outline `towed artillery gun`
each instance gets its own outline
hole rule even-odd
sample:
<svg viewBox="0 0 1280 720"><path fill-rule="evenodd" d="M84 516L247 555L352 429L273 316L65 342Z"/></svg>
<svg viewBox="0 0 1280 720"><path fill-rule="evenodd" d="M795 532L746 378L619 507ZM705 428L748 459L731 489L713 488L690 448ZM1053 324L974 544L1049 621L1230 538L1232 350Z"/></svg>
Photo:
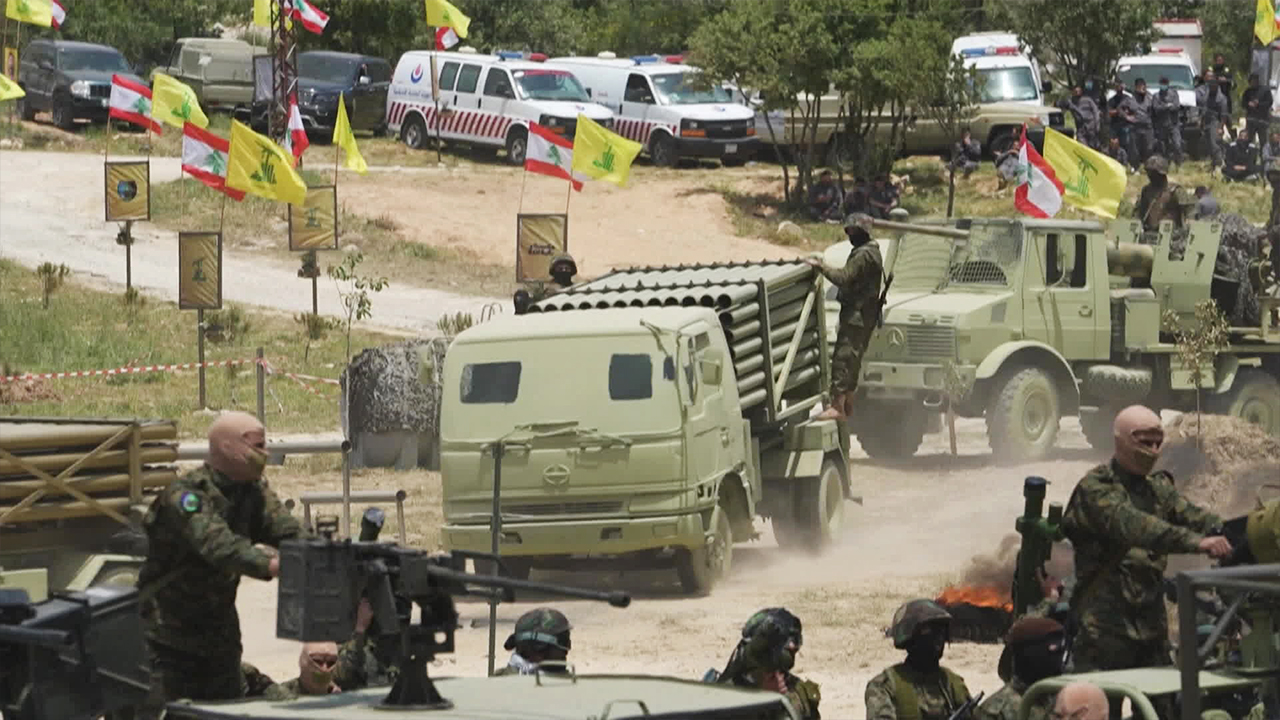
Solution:
<svg viewBox="0 0 1280 720"><path fill-rule="evenodd" d="M521 316L495 318L458 334L449 349L443 375L441 445L446 549L490 550L495 487L500 487L501 554L518 578L535 568L672 568L687 592L706 593L730 568L734 541L754 538L753 517L769 517L780 546L820 550L841 532L845 500L852 497L847 462L849 435L841 421L809 419L829 391L831 337L817 271L800 261L783 261L638 268L617 271L535 303Z"/></svg>
<svg viewBox="0 0 1280 720"><path fill-rule="evenodd" d="M1213 299L1228 318L1237 301L1240 282L1215 272L1222 232L1220 222L1189 222L1186 246L1175 245L1171 225L1165 222L1154 244L1141 244L1141 225L1133 221L1099 222L1022 219L963 219L913 222L874 221L888 272L894 276L882 327L874 334L862 367L857 410L850 424L864 450L874 458L910 457L947 402L959 417L985 417L989 442L997 459L1022 462L1042 457L1054 446L1061 417L1077 415L1091 445L1109 446L1112 419L1119 409L1138 402L1156 409L1195 410L1197 389L1189 368L1179 359L1177 344L1163 326L1164 312L1173 310L1184 328L1193 322L1197 303ZM1265 260L1254 259L1249 269L1249 291L1259 296L1262 320L1257 327L1231 327L1229 344L1217 354L1199 383L1210 411L1245 418L1280 436L1280 333L1266 324L1275 299L1262 296ZM843 264L849 246L841 242L825 251L827 265ZM827 304L835 307L834 289L827 289Z"/></svg>

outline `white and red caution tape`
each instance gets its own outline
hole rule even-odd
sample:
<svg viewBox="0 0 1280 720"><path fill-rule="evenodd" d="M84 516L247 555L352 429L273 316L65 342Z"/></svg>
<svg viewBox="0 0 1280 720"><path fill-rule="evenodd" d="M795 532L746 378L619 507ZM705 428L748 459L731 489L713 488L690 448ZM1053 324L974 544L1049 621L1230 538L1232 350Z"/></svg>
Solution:
<svg viewBox="0 0 1280 720"><path fill-rule="evenodd" d="M285 372L281 371L273 366L268 362L264 361L263 364L265 369L268 374L277 374L285 376L292 380L308 392L320 396L324 396L321 392L305 381L309 379L314 381L336 386L340 385L340 381L327 378L323 378L314 376Z"/></svg>
<svg viewBox="0 0 1280 720"><path fill-rule="evenodd" d="M234 366L257 363L257 358L187 363L123 367L110 369L48 373L29 373L20 375L0 376L0 383L82 377L126 375L160 371L170 371L196 369L202 367L215 367Z"/></svg>

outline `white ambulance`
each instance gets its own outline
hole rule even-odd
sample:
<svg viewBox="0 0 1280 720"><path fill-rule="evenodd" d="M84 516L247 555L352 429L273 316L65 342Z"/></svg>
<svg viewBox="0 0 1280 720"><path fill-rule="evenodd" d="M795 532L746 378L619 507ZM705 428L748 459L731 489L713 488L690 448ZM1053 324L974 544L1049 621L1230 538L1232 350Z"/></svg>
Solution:
<svg viewBox="0 0 1280 720"><path fill-rule="evenodd" d="M521 166L525 160L529 122L535 122L572 140L579 113L612 130L614 115L609 109L591 101L579 81L569 71L544 65L545 55L507 52L484 56L467 47L460 51L410 51L400 57L388 94L386 126L411 148L423 149L431 138L506 149L508 162ZM438 98L432 91L431 56L436 58L439 86Z"/></svg>
<svg viewBox="0 0 1280 720"><path fill-rule="evenodd" d="M759 144L752 110L735 102L729 91L718 85L702 90L689 81L698 69L683 63L679 56L640 56L621 60L612 53L605 52L596 57L562 57L548 60L546 66L571 71L583 84L592 100L612 110L617 116L615 132L642 144L656 165L675 166L681 157L706 157L719 159L726 165L741 164L753 156Z"/></svg>
<svg viewBox="0 0 1280 720"><path fill-rule="evenodd" d="M1021 40L1010 32L996 31L977 33L957 38L953 41L952 54L960 56L966 68L974 68L983 79L981 104L1008 102L1020 103L1039 108L1044 104L1044 93L1049 92L1051 85L1042 79L1039 65L1023 48Z"/></svg>

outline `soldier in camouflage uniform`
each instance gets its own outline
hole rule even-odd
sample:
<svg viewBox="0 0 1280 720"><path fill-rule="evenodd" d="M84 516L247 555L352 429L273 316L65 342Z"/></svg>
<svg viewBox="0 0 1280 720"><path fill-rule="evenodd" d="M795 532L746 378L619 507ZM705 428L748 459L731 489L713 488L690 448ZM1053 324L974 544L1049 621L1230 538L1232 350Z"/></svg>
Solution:
<svg viewBox="0 0 1280 720"><path fill-rule="evenodd" d="M1168 180L1168 164L1166 159L1159 155L1153 155L1146 160L1145 167L1150 182L1141 191L1135 210L1135 216L1142 221L1144 230L1150 232L1157 231L1162 220L1171 220L1175 229L1182 228L1191 215L1195 202L1194 197L1189 197L1181 186Z"/></svg>
<svg viewBox="0 0 1280 720"><path fill-rule="evenodd" d="M974 715L977 720L1018 720L1018 713L1023 696L1029 687L1040 680L1061 675L1064 667L1066 651L1066 630L1061 624L1051 619L1036 617L1023 617L1011 627L1006 639L1006 645L999 662L999 675L1007 684L983 702ZM1053 705L1054 697L1046 694L1030 711L1027 720L1045 720Z"/></svg>
<svg viewBox="0 0 1280 720"><path fill-rule="evenodd" d="M1221 534L1221 519L1189 502L1176 491L1171 476L1165 471L1151 473L1164 439L1160 416L1138 404L1121 411L1114 422L1115 448L1113 460L1090 471L1075 487L1063 515L1062 528L1074 547L1077 583L1071 595L1071 609L1078 626L1072 652L1074 672L1170 665L1171 660L1162 581L1169 553L1204 553L1220 559L1231 554L1231 545Z"/></svg>
<svg viewBox="0 0 1280 720"><path fill-rule="evenodd" d="M704 679L710 682L770 690L786 695L803 720L819 720L820 686L790 673L803 642L801 620L784 608L767 608L757 612L746 622L742 630L742 636L723 672L710 671Z"/></svg>
<svg viewBox="0 0 1280 720"><path fill-rule="evenodd" d="M523 314L530 305L555 294L573 285L573 278L577 273L577 266L572 256L567 253L563 253L554 257L551 262L549 273L552 283L542 281L527 283L525 287L516 291L513 301L516 314Z"/></svg>
<svg viewBox="0 0 1280 720"><path fill-rule="evenodd" d="M497 670L494 675L534 674L539 664L545 662L564 663L571 648L571 626L565 615L552 608L541 607L527 612L517 620L514 632L505 640L504 649L514 651L506 666ZM546 672L564 672L559 665L553 664L542 670Z"/></svg>
<svg viewBox="0 0 1280 720"><path fill-rule="evenodd" d="M245 689L241 663L241 635L235 604L237 587L242 574L268 581L279 574L279 559L269 550L287 539L301 537L305 532L261 478L267 459L264 427L251 415L239 412L223 414L209 429L209 455L206 463L169 486L154 500L143 522L150 550L139 576L140 611L150 656L151 690L141 717L157 717L166 702L181 699L220 700L241 698Z"/></svg>
<svg viewBox="0 0 1280 720"><path fill-rule="evenodd" d="M883 264L878 245L870 237L870 217L865 215L850 215L845 222L845 231L853 247L842 269L828 269L819 259L807 258L805 262L816 268L837 288L840 305L838 330L832 356L831 370L832 374L831 384L832 406L817 417L821 419L846 419L851 413L860 374L862 358L878 323L880 310L879 302L883 272Z"/></svg>
<svg viewBox="0 0 1280 720"><path fill-rule="evenodd" d="M917 599L902 605L895 613L890 631L896 648L908 651L906 661L890 667L869 682L865 692L866 717L870 720L896 720L908 718L922 720L946 720L970 699L970 693L962 678L939 663L949 638L951 616L935 602L925 599Z"/></svg>

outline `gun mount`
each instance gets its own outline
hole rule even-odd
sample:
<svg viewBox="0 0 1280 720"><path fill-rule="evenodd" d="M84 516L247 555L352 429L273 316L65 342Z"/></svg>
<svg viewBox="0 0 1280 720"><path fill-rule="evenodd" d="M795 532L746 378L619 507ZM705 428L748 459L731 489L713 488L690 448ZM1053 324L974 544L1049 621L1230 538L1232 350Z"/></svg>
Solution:
<svg viewBox="0 0 1280 720"><path fill-rule="evenodd" d="M1016 558L1016 570L1012 588L1012 594L1015 616L1022 616L1030 608L1044 599L1037 575L1050 558L1053 543L1062 540L1064 536L1060 527L1063 509L1061 503L1050 503L1048 517L1044 516L1044 503L1048 481L1044 477L1030 476L1024 480L1024 514L1016 520L1015 528L1022 538L1022 544Z"/></svg>
<svg viewBox="0 0 1280 720"><path fill-rule="evenodd" d="M427 673L427 663L440 654L453 652L458 616L453 597L457 595L481 596L491 600L512 601L517 589L606 602L616 607L628 607L631 596L622 592L601 592L502 577L471 574L464 571L466 559L491 561L505 572L501 559L493 554L461 551L435 554L385 543L332 539L337 519L317 520L322 539L287 541L281 545L277 617L277 637L305 642L344 642L353 634L357 610L362 599L368 599L374 614L375 642L390 643L400 672L382 706L446 709L453 705L439 694ZM411 623L411 603L420 608L419 623Z"/></svg>

